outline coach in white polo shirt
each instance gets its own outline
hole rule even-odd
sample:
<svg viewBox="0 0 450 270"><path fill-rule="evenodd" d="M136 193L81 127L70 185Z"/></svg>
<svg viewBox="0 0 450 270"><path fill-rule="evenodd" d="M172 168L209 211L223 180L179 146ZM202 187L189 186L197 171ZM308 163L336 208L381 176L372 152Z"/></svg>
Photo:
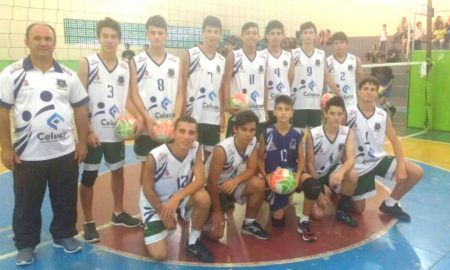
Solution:
<svg viewBox="0 0 450 270"><path fill-rule="evenodd" d="M40 243L41 223L40 210L47 184L48 186L54 216L50 226L54 246L62 248L69 253L81 250L81 243L73 238L77 233L75 226L77 217L77 191L78 163L82 161L87 154L86 141L88 130L87 104L89 99L75 72L61 65L53 59L56 35L52 27L43 23L36 23L27 27L25 42L30 51L29 56L5 68L0 77L0 122L3 126L0 130L1 154L2 163L9 169L13 171L15 202L13 217L13 228L15 245L19 251L15 261L17 265L31 264L34 260L35 247ZM13 122L13 133L11 141L10 126L10 111ZM78 144L76 144L74 122L78 132Z"/></svg>

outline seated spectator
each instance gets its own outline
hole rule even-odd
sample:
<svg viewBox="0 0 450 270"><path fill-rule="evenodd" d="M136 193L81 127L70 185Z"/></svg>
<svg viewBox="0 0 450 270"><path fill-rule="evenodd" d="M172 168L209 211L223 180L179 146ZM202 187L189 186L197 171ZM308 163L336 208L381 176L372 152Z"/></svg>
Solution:
<svg viewBox="0 0 450 270"><path fill-rule="evenodd" d="M133 52L130 48L130 44L129 43L125 43L125 49L122 53L121 57L125 60L125 59L129 61L130 60L135 56L134 50Z"/></svg>
<svg viewBox="0 0 450 270"><path fill-rule="evenodd" d="M445 28L446 28L445 45L446 43L447 49L450 49L450 16L448 16Z"/></svg>
<svg viewBox="0 0 450 270"><path fill-rule="evenodd" d="M401 60L401 52L399 48L398 50L398 46L396 43L392 42L391 48L388 50L387 55L386 62L392 63L395 62L400 62Z"/></svg>
<svg viewBox="0 0 450 270"><path fill-rule="evenodd" d="M433 24L433 31L432 33L433 37L432 42L434 50L435 49L444 49L445 39L445 35L447 31L441 16L437 16L436 19Z"/></svg>
<svg viewBox="0 0 450 270"><path fill-rule="evenodd" d="M369 51L366 55L366 60L371 63L377 63L378 61L379 53L377 44L373 44L372 47L371 51Z"/></svg>
<svg viewBox="0 0 450 270"><path fill-rule="evenodd" d="M425 31L422 27L422 21L421 23L420 21L416 23L416 27L414 30L414 50L421 50L422 48L422 42L426 41L425 40Z"/></svg>

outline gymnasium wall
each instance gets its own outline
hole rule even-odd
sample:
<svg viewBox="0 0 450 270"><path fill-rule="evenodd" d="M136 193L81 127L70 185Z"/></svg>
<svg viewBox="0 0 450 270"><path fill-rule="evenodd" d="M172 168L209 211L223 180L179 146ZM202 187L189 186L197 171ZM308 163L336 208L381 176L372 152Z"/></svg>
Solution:
<svg viewBox="0 0 450 270"><path fill-rule="evenodd" d="M60 60L76 60L96 50L96 45L77 45L64 43L64 31L63 22L65 18L92 20L98 20L109 16L121 22L134 23L144 23L149 16L157 14L164 16L170 25L201 27L202 21L206 15L215 15L221 19L225 28L230 30L231 34L239 34L241 25L248 21L255 21L260 25L262 36L264 27L270 19L279 19L286 25L286 32L287 36L293 36L301 23L308 20L314 21L319 29L344 30L350 37L378 36L381 24L386 23L390 26L388 30L393 33L402 16L408 16L408 1L404 0L391 1L383 0L348 0L344 2L335 0L286 0L282 1L272 0L192 0L188 1L160 0L16 0L0 0L0 61L19 59L27 53L23 42L26 26L33 22L40 21L48 22L56 28L57 36L57 48L55 52L56 58ZM142 46L135 45L132 49L140 51Z"/></svg>

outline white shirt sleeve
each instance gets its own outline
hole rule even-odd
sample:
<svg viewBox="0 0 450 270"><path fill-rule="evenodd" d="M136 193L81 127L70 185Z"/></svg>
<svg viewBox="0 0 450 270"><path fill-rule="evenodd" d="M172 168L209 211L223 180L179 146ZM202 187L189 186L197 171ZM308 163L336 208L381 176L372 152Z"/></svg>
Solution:
<svg viewBox="0 0 450 270"><path fill-rule="evenodd" d="M6 69L0 74L0 106L9 110L14 103L14 97L13 93L14 87L13 81L12 81L10 76L9 75L9 71L10 70Z"/></svg>
<svg viewBox="0 0 450 270"><path fill-rule="evenodd" d="M85 89L83 85L77 76L74 76L74 79L71 84L70 89L70 102L73 108L74 107L79 107L84 105L88 103L89 102L89 98Z"/></svg>

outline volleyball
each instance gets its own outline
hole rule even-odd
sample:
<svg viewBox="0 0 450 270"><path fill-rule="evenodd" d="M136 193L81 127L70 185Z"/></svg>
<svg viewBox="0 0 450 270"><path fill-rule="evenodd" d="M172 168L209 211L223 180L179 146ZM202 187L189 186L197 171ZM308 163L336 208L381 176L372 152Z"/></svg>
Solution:
<svg viewBox="0 0 450 270"><path fill-rule="evenodd" d="M238 109L240 110L245 109L248 107L249 103L248 97L243 93L241 92L236 92L229 100L229 107L234 109Z"/></svg>
<svg viewBox="0 0 450 270"><path fill-rule="evenodd" d="M279 194L289 194L293 192L296 188L298 184L295 176L289 169L283 168L278 168L270 175L269 180L269 185L272 191Z"/></svg>
<svg viewBox="0 0 450 270"><path fill-rule="evenodd" d="M386 88L382 86L379 86L378 91L378 95L380 96L384 94L386 90Z"/></svg>
<svg viewBox="0 0 450 270"><path fill-rule="evenodd" d="M334 97L334 94L329 92L330 93L324 93L326 94L322 95L320 104L321 108L321 109L325 109L325 107L328 101L333 97Z"/></svg>
<svg viewBox="0 0 450 270"><path fill-rule="evenodd" d="M155 124L153 126L153 130L154 138L157 142L161 143L165 143L169 141L173 136L173 126L172 121L168 119L163 119L165 120L157 120Z"/></svg>
<svg viewBox="0 0 450 270"><path fill-rule="evenodd" d="M124 140L132 139L134 135L134 127L136 120L133 116L129 115L122 115L116 122L115 129L116 135L120 138Z"/></svg>

